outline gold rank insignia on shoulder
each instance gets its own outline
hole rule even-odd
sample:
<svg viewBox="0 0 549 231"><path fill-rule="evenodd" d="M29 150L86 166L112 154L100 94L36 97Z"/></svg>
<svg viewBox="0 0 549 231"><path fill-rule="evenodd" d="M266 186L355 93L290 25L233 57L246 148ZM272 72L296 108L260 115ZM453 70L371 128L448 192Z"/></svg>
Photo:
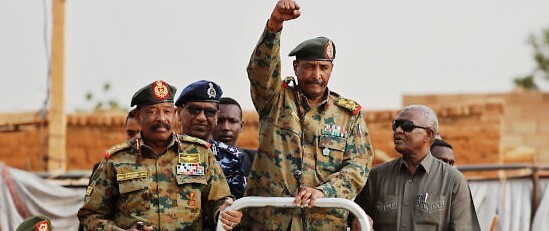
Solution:
<svg viewBox="0 0 549 231"><path fill-rule="evenodd" d="M283 79L282 83L281 83L284 88L288 88L292 86L290 85L293 84L293 86L296 86L295 78L292 76L288 76Z"/></svg>
<svg viewBox="0 0 549 231"><path fill-rule="evenodd" d="M146 171L138 171L136 172L132 172L117 174L117 180L118 182L123 181L135 179L140 178L146 178L148 175Z"/></svg>
<svg viewBox="0 0 549 231"><path fill-rule="evenodd" d="M202 145L209 149L211 145L210 143L204 140L198 138L183 134L179 134L178 136L181 141L189 142L193 143L197 143Z"/></svg>
<svg viewBox="0 0 549 231"><path fill-rule="evenodd" d="M93 190L93 187L92 186L88 186L86 190L86 196L90 196Z"/></svg>
<svg viewBox="0 0 549 231"><path fill-rule="evenodd" d="M354 115L358 114L361 110L361 105L360 105L356 102L352 100L343 98L340 98L336 100L335 104L348 110Z"/></svg>

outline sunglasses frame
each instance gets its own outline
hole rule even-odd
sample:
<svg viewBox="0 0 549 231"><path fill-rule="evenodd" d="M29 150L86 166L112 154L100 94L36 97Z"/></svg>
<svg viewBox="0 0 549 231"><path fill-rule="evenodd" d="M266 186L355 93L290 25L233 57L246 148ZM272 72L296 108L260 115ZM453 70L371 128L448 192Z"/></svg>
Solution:
<svg viewBox="0 0 549 231"><path fill-rule="evenodd" d="M198 116L199 115L203 112L205 117L209 118L213 118L217 113L220 110L218 109L204 108L197 105L191 104L189 105L185 105L185 107L190 114L194 116Z"/></svg>
<svg viewBox="0 0 549 231"><path fill-rule="evenodd" d="M405 132L412 132L415 128L419 128L427 130L431 130L431 128L426 127L417 125L413 122L409 120L395 119L392 123L392 130L395 131L399 126Z"/></svg>

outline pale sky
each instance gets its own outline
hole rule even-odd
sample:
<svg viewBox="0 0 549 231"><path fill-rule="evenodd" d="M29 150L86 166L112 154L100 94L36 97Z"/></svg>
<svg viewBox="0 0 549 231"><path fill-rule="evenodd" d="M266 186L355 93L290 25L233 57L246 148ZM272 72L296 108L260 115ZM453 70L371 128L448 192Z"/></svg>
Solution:
<svg viewBox="0 0 549 231"><path fill-rule="evenodd" d="M534 66L531 47L526 43L529 35L549 26L549 0L423 0L361 1L305 0L298 2L302 8L302 17L285 24L282 34L281 50L283 76L293 75L289 51L303 40L319 36L327 36L335 42L337 53L329 87L343 96L358 101L366 110L395 109L401 106L403 94L480 93L507 92L513 89L512 78L529 73ZM113 98L129 109L130 98L136 90L159 78L178 87L178 92L192 82L202 79L212 80L222 86L225 95L237 99L245 109L252 110L246 68L251 53L276 2L263 0L199 1L168 0L164 1L126 0L66 0L66 38L65 86L66 108L69 113L77 109L89 109L92 105L84 101L86 92L91 91L102 99ZM48 15L44 15L43 0L0 0L0 83L3 88L0 92L0 113L39 110L46 96L47 86L46 52L44 45L44 26L51 30L51 0L46 0ZM109 81L114 89L102 96L101 86ZM542 84L544 91L549 89L549 81Z"/></svg>

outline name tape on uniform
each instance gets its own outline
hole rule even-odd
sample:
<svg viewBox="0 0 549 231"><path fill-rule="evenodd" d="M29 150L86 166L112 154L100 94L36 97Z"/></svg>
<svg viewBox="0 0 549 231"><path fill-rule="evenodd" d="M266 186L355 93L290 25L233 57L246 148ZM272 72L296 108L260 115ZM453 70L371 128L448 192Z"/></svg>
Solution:
<svg viewBox="0 0 549 231"><path fill-rule="evenodd" d="M137 172L132 172L117 174L117 181L122 181L134 179L140 178L144 178L147 177L147 172L145 171L139 171Z"/></svg>

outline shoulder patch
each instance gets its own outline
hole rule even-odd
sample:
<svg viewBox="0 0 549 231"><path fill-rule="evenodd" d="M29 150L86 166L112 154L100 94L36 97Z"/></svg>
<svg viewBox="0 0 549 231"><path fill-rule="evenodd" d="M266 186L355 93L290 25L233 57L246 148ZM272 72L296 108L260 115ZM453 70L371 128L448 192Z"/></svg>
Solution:
<svg viewBox="0 0 549 231"><path fill-rule="evenodd" d="M343 98L340 98L335 101L335 104L348 110L354 115L356 115L361 111L362 107L356 102L352 100Z"/></svg>
<svg viewBox="0 0 549 231"><path fill-rule="evenodd" d="M201 145L204 146L209 149L211 145L210 143L206 141L199 138L194 137L192 136L181 134L178 135L178 136L180 140L185 142L196 143Z"/></svg>
<svg viewBox="0 0 549 231"><path fill-rule="evenodd" d="M120 151L130 148L131 146L129 142L123 142L125 143L118 144L112 147L105 151L104 156L107 160L108 159L114 154Z"/></svg>
<svg viewBox="0 0 549 231"><path fill-rule="evenodd" d="M295 86L296 86L295 78L292 76L288 76L283 79L282 83L281 83L284 88L289 88ZM292 84L294 85L291 85Z"/></svg>

